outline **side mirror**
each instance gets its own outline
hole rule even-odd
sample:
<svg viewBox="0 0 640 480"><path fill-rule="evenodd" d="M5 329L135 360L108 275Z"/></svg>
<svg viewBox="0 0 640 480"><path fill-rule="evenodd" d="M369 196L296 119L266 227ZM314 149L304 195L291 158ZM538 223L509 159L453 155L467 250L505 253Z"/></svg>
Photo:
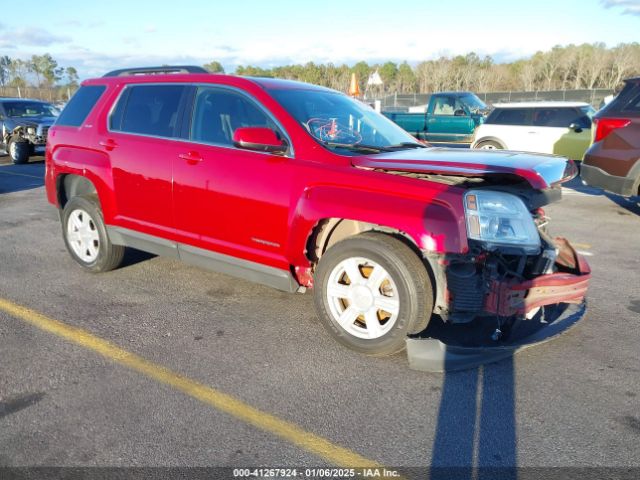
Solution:
<svg viewBox="0 0 640 480"><path fill-rule="evenodd" d="M579 125L576 123L572 123L571 125L570 123L569 129L570 129L577 133L581 133L583 130L583 128Z"/></svg>
<svg viewBox="0 0 640 480"><path fill-rule="evenodd" d="M454 116L465 116L467 115L465 111L463 109L459 109L454 111Z"/></svg>
<svg viewBox="0 0 640 480"><path fill-rule="evenodd" d="M284 154L288 148L286 141L280 139L275 131L269 128L263 127L243 127L235 129L233 137L233 142L236 147L249 150L267 152L277 154Z"/></svg>

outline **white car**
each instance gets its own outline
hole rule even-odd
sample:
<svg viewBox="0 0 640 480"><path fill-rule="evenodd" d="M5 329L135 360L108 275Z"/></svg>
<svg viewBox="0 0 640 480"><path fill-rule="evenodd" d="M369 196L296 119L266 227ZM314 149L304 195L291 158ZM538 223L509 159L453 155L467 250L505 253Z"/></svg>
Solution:
<svg viewBox="0 0 640 480"><path fill-rule="evenodd" d="M576 160L581 160L591 141L591 118L596 112L592 106L583 102L530 102L495 104L495 108L485 121L476 129L471 148L482 149L503 149L561 155Z"/></svg>

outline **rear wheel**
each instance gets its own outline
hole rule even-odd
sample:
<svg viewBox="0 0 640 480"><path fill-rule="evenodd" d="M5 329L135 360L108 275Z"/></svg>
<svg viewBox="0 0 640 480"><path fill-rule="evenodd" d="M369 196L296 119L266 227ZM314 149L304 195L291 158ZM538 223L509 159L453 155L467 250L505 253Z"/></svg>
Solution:
<svg viewBox="0 0 640 480"><path fill-rule="evenodd" d="M499 150L503 149L502 144L501 146L498 142L492 141L482 141L475 146L475 149L497 150Z"/></svg>
<svg viewBox="0 0 640 480"><path fill-rule="evenodd" d="M337 243L321 257L315 276L314 297L317 314L327 329L340 343L362 353L379 356L392 354L404 349L406 336L424 330L428 324L433 306L433 294L429 277L420 257L403 242L391 236L379 233L364 233Z"/></svg>
<svg viewBox="0 0 640 480"><path fill-rule="evenodd" d="M65 205L62 215L62 226L65 243L70 254L80 265L92 272L104 272L116 268L121 264L126 247L112 244L108 237L99 205L96 198L92 196L75 196Z"/></svg>

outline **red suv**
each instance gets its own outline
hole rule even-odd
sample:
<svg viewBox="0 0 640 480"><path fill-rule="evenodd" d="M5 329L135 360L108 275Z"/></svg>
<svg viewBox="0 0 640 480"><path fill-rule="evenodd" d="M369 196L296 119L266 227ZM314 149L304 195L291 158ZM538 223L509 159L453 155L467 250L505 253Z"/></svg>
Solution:
<svg viewBox="0 0 640 480"><path fill-rule="evenodd" d="M119 266L126 246L176 258L295 293L313 287L318 316L338 341L358 351L381 356L403 349L407 335L424 330L434 313L453 323L505 320L532 315L542 305L583 301L589 278L589 265L562 239L552 239L546 232L547 220L541 207L560 198L560 184L576 176L574 163L559 157L506 152L429 148L368 106L333 90L291 81L208 74L194 66L118 71L84 82L50 131L46 154L46 187L49 201L59 207L64 239L70 255L87 270L101 273Z"/></svg>

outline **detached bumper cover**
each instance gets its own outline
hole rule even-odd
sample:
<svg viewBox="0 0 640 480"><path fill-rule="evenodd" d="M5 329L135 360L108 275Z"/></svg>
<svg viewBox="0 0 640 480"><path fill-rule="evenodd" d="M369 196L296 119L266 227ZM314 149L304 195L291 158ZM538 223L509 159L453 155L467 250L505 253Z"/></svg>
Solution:
<svg viewBox="0 0 640 480"><path fill-rule="evenodd" d="M556 262L559 272L542 276L519 283L515 281L493 281L483 309L487 312L502 316L523 315L539 307L561 303L572 303L577 304L582 302L586 294L591 276L591 270L586 260L576 252L566 239L559 237L554 240L559 250Z"/></svg>

